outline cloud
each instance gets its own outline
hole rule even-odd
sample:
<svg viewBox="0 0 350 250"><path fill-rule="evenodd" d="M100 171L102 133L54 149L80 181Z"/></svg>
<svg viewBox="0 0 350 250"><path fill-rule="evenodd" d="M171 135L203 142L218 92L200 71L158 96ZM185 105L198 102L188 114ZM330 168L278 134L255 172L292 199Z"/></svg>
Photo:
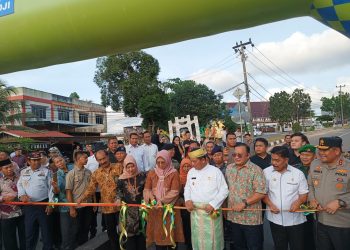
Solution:
<svg viewBox="0 0 350 250"><path fill-rule="evenodd" d="M331 29L308 36L300 32L293 33L291 36L280 42L271 42L259 44L257 47L264 55L281 68L289 73L299 74L310 73L315 73L321 70L323 71L350 65L349 57L350 55L350 43L348 38L337 32ZM272 64L257 51L255 50L249 60L260 67L267 68L254 57L257 57L265 63L276 69Z"/></svg>

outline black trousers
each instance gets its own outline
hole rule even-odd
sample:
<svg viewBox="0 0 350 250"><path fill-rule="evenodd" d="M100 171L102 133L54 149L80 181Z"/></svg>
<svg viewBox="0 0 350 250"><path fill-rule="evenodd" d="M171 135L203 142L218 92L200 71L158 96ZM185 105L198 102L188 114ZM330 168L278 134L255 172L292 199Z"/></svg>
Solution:
<svg viewBox="0 0 350 250"><path fill-rule="evenodd" d="M288 226L283 226L270 222L270 226L273 240L275 246L275 250L304 250L304 235L305 223L299 224L300 225ZM289 249L288 247L289 244Z"/></svg>
<svg viewBox="0 0 350 250"><path fill-rule="evenodd" d="M60 247L62 241L60 225L60 214L56 206L55 209L48 217L49 226L50 232L51 237L53 246L58 247Z"/></svg>
<svg viewBox="0 0 350 250"><path fill-rule="evenodd" d="M79 246L83 244L88 241L88 235L92 217L93 215L93 211L92 207L84 207L76 209L78 215L74 218L72 218L73 222L73 233L74 233L77 246Z"/></svg>
<svg viewBox="0 0 350 250"><path fill-rule="evenodd" d="M18 216L20 217L16 217L7 219L2 219L1 222L1 227L3 234L3 245L5 250L24 250L26 249L25 244L25 233L24 216ZM19 245L18 247L17 240L17 232L18 234L18 239Z"/></svg>
<svg viewBox="0 0 350 250"><path fill-rule="evenodd" d="M119 234L117 233L117 229L119 218L119 213L112 213L108 214L103 214L103 215L106 225L107 232L110 243L110 249L117 250L121 249L120 248L119 243Z"/></svg>
<svg viewBox="0 0 350 250"><path fill-rule="evenodd" d="M317 225L317 229L315 229L317 237L317 239L316 246L318 250L349 250L350 248L350 228L343 228L328 226L318 222Z"/></svg>
<svg viewBox="0 0 350 250"><path fill-rule="evenodd" d="M140 235L131 236L133 237L128 237L126 244L126 250L146 250L146 242L145 238L143 234L138 234Z"/></svg>
<svg viewBox="0 0 350 250"><path fill-rule="evenodd" d="M46 206L33 206L27 205L29 206L24 206L24 220L25 224L26 246L26 250L35 250L36 248L39 232L39 226L41 230L41 235L43 243L43 250L51 250L52 245L51 236L49 232L49 223L47 214L45 212ZM43 200L46 201L48 200Z"/></svg>
<svg viewBox="0 0 350 250"><path fill-rule="evenodd" d="M230 235L233 242L233 243L229 244L231 249L233 245L235 250L262 250L263 248L263 225L245 225L234 223L230 222L232 221L226 221L229 223Z"/></svg>
<svg viewBox="0 0 350 250"><path fill-rule="evenodd" d="M306 216L307 222L303 225L305 225L305 235L308 237L305 237L304 242L304 249L307 250L316 250L315 241L314 234L315 236L314 227L314 221L313 214L310 214Z"/></svg>

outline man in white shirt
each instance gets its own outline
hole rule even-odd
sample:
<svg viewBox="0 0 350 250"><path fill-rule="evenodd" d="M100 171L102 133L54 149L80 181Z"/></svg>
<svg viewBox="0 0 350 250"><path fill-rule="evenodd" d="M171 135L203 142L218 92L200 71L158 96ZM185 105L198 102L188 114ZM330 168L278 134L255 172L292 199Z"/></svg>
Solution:
<svg viewBox="0 0 350 250"><path fill-rule="evenodd" d="M304 250L304 223L306 222L306 218L303 213L296 213L300 206L307 201L307 196L309 191L306 179L302 171L289 165L288 164L289 151L287 147L281 146L276 146L271 150L272 164L273 165L263 170L266 179L267 189L267 194L264 199L265 204L266 203L269 210L266 212L267 218L270 222L270 226L276 250L288 250L288 244L290 250Z"/></svg>
<svg viewBox="0 0 350 250"><path fill-rule="evenodd" d="M150 132L146 131L143 134L143 138L144 142L143 146L146 160L145 165L144 167L146 172L150 171L150 170L154 169L154 168L156 164L156 156L158 152L158 148L156 144L151 143L151 136Z"/></svg>
<svg viewBox="0 0 350 250"><path fill-rule="evenodd" d="M217 168L208 164L205 151L201 148L197 148L192 150L189 154L193 167L188 173L184 194L187 209L191 214L191 222L192 244L193 249L211 249L222 250L224 246L222 213L216 214L217 211L228 196L228 187L221 171Z"/></svg>
<svg viewBox="0 0 350 250"><path fill-rule="evenodd" d="M126 146L126 151L128 155L132 155L136 161L139 172L146 172L145 166L147 161L145 152L143 146L139 146L138 143L139 137L137 133L130 133L129 140L129 142L130 144Z"/></svg>

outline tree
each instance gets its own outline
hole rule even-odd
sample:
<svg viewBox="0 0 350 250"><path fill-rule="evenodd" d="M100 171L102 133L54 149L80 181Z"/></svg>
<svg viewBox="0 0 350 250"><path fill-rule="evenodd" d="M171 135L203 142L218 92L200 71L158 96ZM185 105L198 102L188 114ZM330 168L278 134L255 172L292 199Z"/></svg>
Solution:
<svg viewBox="0 0 350 250"><path fill-rule="evenodd" d="M169 119L169 100L167 95L160 89L155 89L152 94L142 97L139 102L139 109L143 120L142 124L145 129L151 127L152 132L155 132L155 128L163 128L163 129L167 128L167 122Z"/></svg>
<svg viewBox="0 0 350 250"><path fill-rule="evenodd" d="M342 101L343 109L344 119L349 119L350 117L350 96L348 92L342 94L340 99L340 96L334 96L330 98L324 97L321 98L322 103L321 110L328 113L331 117L332 115L333 119L341 120L341 103Z"/></svg>
<svg viewBox="0 0 350 250"><path fill-rule="evenodd" d="M276 121L283 127L284 124L288 122L292 122L293 110L291 106L291 95L284 91L283 91L276 93L272 96L269 99L270 103L269 112L272 120Z"/></svg>
<svg viewBox="0 0 350 250"><path fill-rule="evenodd" d="M225 127L226 131L231 132L236 132L238 125L234 122L233 122L231 117L229 113L229 111L226 107L226 103L221 103L221 109L222 115L221 120L222 120Z"/></svg>
<svg viewBox="0 0 350 250"><path fill-rule="evenodd" d="M311 103L311 98L309 94L305 93L303 89L298 89L298 88L293 91L293 92L291 96L291 100L293 109L293 117L299 124L300 119L311 116L310 115Z"/></svg>
<svg viewBox="0 0 350 250"><path fill-rule="evenodd" d="M80 99L80 96L76 93L78 92L72 92L69 97L73 99L73 98L78 99Z"/></svg>
<svg viewBox="0 0 350 250"><path fill-rule="evenodd" d="M158 61L150 55L142 51L137 51L103 57L97 59L97 69L94 77L94 81L100 89L102 103L105 107L109 105L116 111L122 109L127 116L136 116L140 113L139 106L140 108L139 102L142 98L150 94L153 89L158 87L159 83L157 79L160 70Z"/></svg>
<svg viewBox="0 0 350 250"><path fill-rule="evenodd" d="M170 112L171 116L175 116L180 117L188 115L193 116L198 116L199 121L202 126L208 124L211 120L215 120L221 116L221 107L220 102L222 98L220 95L216 95L214 91L210 89L204 84L198 84L194 81L190 80L171 79L168 84L170 91L169 95L170 105Z"/></svg>
<svg viewBox="0 0 350 250"><path fill-rule="evenodd" d="M14 101L10 101L8 98L12 95L10 94L15 94L16 92L14 87L7 86L4 81L0 80L0 125L4 125L12 122L21 120L22 118L22 114L20 114L19 110L19 103Z"/></svg>

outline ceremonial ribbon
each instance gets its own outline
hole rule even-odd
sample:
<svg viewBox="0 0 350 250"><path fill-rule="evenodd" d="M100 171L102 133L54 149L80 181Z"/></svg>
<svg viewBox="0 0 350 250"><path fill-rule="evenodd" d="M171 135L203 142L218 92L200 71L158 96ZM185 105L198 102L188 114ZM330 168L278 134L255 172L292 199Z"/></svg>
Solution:
<svg viewBox="0 0 350 250"><path fill-rule="evenodd" d="M53 203L56 204L54 203L58 203L58 197L54 197L53 199ZM55 208L55 206L56 205L51 205L52 208Z"/></svg>
<svg viewBox="0 0 350 250"><path fill-rule="evenodd" d="M317 210L313 209L309 206L305 204L301 204L303 205L300 205L300 209L305 211L303 212L304 216L306 216L310 214L313 214L319 210Z"/></svg>
<svg viewBox="0 0 350 250"><path fill-rule="evenodd" d="M124 202L122 202L119 215L120 230L121 230L119 237L120 248L121 250L125 250L124 245L127 241L127 234L126 227L127 213L128 205Z"/></svg>
<svg viewBox="0 0 350 250"><path fill-rule="evenodd" d="M11 202L4 202L0 203L0 205L20 205L18 206L27 205L38 205L57 206L78 207L85 207L89 206L96 207L114 207L121 206L114 203L68 203L57 202L59 203L51 202L21 202L13 201ZM311 213L318 212L325 212L324 210L316 209L300 209L294 212L297 213L303 213L307 212ZM245 208L247 209L243 209L243 211L270 211L270 209L255 209ZM127 204L129 208L130 207L141 207L144 205L140 204ZM177 209L184 210L188 209L186 207L178 206L173 206L173 209ZM221 208L222 211L233 211L233 209L231 208ZM350 206L346 208L341 208L341 210L350 210ZM289 210L283 210L280 212L289 212ZM153 207L151 203L151 208L155 207L154 206ZM202 208L198 208L196 209L200 209Z"/></svg>
<svg viewBox="0 0 350 250"><path fill-rule="evenodd" d="M146 223L148 220L149 211L152 209L152 201L151 204L147 204L143 199L141 202L141 205L139 209L140 215L141 228L140 231L145 235L146 235L145 231ZM154 199L153 201L155 201Z"/></svg>
<svg viewBox="0 0 350 250"><path fill-rule="evenodd" d="M213 210L211 214L210 215L211 218L213 219L217 219L220 215L221 209L217 209L219 210Z"/></svg>
<svg viewBox="0 0 350 250"><path fill-rule="evenodd" d="M170 230L169 235L171 243L173 250L176 246L176 244L173 238L172 233L173 230L175 226L175 218L174 205L170 204L167 204L163 206L163 229L167 238L168 234L168 232L166 226L166 218L169 213L170 217Z"/></svg>

